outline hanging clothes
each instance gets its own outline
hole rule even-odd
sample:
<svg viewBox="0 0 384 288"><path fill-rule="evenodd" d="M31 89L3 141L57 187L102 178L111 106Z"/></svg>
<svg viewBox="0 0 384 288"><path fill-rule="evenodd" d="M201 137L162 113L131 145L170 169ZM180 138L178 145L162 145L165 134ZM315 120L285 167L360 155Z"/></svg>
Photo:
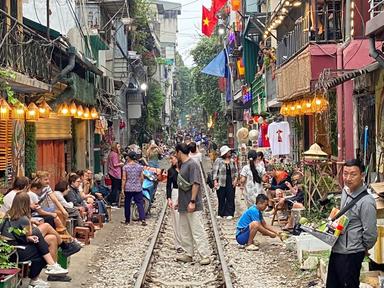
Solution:
<svg viewBox="0 0 384 288"><path fill-rule="evenodd" d="M265 121L261 124L260 133L261 131L262 143L262 147L270 147L270 143L268 137L267 138L269 124Z"/></svg>
<svg viewBox="0 0 384 288"><path fill-rule="evenodd" d="M283 155L291 154L290 153L290 130L289 123L285 121L281 121L283 122L274 122L269 125L268 124L267 137L268 137L272 153L272 156Z"/></svg>

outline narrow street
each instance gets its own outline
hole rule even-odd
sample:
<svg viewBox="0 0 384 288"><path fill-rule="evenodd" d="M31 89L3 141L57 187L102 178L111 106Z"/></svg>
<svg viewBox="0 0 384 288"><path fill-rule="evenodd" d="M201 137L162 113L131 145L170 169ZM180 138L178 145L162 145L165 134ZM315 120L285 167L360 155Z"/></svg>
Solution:
<svg viewBox="0 0 384 288"><path fill-rule="evenodd" d="M152 237L158 216L165 200L165 185L160 183L151 216L147 220L148 226L143 227L137 222L126 226L119 223L123 218L123 208L113 210L112 223L107 223L101 231L97 232L95 238L79 253L71 257L69 271L69 275L73 280L68 283L56 283L50 286L56 288L85 287L89 288L108 287L114 288L123 287L133 287L139 270ZM281 288L286 287L308 287L308 283L319 283L315 271L301 271L296 256L296 252L288 251L284 244L278 239L270 239L259 235L256 239L260 244L260 251L248 251L240 248L235 239L235 226L241 213L245 208L244 199L240 198L242 194L237 191L236 202L236 217L232 220L218 219L222 244L225 252L225 257L232 275L234 287L254 288L271 287ZM177 265L184 265L176 262L174 257L167 258L174 263L162 263L164 273L177 273ZM215 194L210 192L212 203L217 210L217 200ZM210 169L210 164L205 160L205 170ZM200 269L197 263L190 268ZM170 285L164 286L160 285L154 287L174 287ZM163 161L162 166L167 168L167 163ZM172 249L173 245L167 248Z"/></svg>
<svg viewBox="0 0 384 288"><path fill-rule="evenodd" d="M384 0L1 0L0 5L0 288L269 288L384 288Z"/></svg>

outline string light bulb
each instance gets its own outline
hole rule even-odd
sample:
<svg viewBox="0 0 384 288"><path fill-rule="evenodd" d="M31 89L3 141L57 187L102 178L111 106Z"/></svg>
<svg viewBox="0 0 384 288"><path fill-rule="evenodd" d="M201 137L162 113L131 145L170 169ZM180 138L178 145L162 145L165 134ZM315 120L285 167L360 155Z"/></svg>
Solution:
<svg viewBox="0 0 384 288"><path fill-rule="evenodd" d="M77 111L77 107L75 103L73 102L72 102L69 107L69 109L70 115L74 117L75 116L76 116Z"/></svg>
<svg viewBox="0 0 384 288"><path fill-rule="evenodd" d="M3 99L0 99L0 120L9 120L11 108L8 103L7 103L5 99L1 98Z"/></svg>
<svg viewBox="0 0 384 288"><path fill-rule="evenodd" d="M52 109L47 103L44 99L39 105L38 107L39 111L39 117L42 118L49 118L52 111Z"/></svg>
<svg viewBox="0 0 384 288"><path fill-rule="evenodd" d="M82 105L79 105L77 108L76 118L82 118L82 117L84 113L84 109L83 109Z"/></svg>
<svg viewBox="0 0 384 288"><path fill-rule="evenodd" d="M93 119L97 119L99 116L97 111L95 107L93 107L90 112L91 114L91 118Z"/></svg>
<svg viewBox="0 0 384 288"><path fill-rule="evenodd" d="M36 122L39 118L39 109L36 105L36 104L32 102L32 103L29 104L27 109L26 112L26 121L31 122Z"/></svg>
<svg viewBox="0 0 384 288"><path fill-rule="evenodd" d="M25 118L25 114L26 108L24 104L20 103L19 103L15 105L15 106L12 110L12 116L11 114L12 119L17 120L24 120Z"/></svg>

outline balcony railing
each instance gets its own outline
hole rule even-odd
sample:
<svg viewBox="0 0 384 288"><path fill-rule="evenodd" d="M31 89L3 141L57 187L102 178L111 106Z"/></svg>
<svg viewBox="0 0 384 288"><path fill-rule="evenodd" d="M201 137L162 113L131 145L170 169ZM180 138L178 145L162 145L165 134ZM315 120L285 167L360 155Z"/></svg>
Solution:
<svg viewBox="0 0 384 288"><path fill-rule="evenodd" d="M313 8L311 6L309 15L303 16L299 18L295 21L294 29L285 34L285 36L278 42L277 49L277 64L278 66L282 65L307 46L308 42L325 43L338 42L342 40L341 15L341 2L335 0L329 1L325 1L324 5L320 8L317 4L318 1L314 0L315 4Z"/></svg>
<svg viewBox="0 0 384 288"><path fill-rule="evenodd" d="M384 0L370 0L369 3L370 3L370 7L369 11L370 13L370 17L371 19L378 15L379 14L384 12Z"/></svg>
<svg viewBox="0 0 384 288"><path fill-rule="evenodd" d="M0 67L7 68L44 82L50 83L52 76L51 66L52 44L48 40L46 41L32 32L26 29L17 23L7 22L4 17L0 23Z"/></svg>

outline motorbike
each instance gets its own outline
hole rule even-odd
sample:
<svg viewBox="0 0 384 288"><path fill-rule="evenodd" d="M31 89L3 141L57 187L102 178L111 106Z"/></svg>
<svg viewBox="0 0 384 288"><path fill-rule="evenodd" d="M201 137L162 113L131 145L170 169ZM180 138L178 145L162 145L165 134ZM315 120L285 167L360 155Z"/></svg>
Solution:
<svg viewBox="0 0 384 288"><path fill-rule="evenodd" d="M148 170L144 170L143 172L144 176L144 180L142 185L142 189L144 204L144 211L146 215L150 212L151 206L154 201L157 188L158 181L156 173ZM133 201L131 204L131 217L133 221L137 221L139 218L139 212L137 206Z"/></svg>

